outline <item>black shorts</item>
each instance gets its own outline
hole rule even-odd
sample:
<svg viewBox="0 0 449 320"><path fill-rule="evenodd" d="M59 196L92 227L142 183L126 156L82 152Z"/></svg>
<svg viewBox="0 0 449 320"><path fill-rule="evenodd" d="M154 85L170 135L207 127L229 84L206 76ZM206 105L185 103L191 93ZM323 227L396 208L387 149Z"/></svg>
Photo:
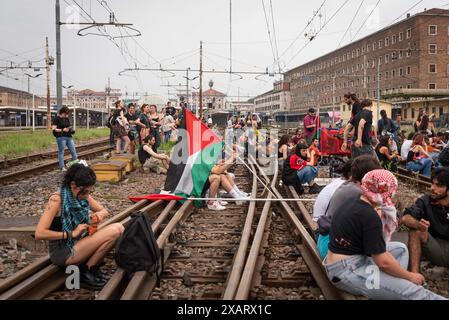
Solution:
<svg viewBox="0 0 449 320"><path fill-rule="evenodd" d="M75 252L73 248L69 248L65 243L64 241L59 241L55 240L57 241L50 241L49 244L49 254L51 262L56 265L61 267L66 266L66 262L69 258L73 256Z"/></svg>

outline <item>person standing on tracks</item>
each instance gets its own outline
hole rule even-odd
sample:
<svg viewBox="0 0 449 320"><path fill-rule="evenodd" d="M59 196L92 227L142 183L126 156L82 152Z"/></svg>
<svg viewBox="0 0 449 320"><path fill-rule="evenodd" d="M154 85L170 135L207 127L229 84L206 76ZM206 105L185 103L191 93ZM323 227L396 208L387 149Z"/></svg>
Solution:
<svg viewBox="0 0 449 320"><path fill-rule="evenodd" d="M150 120L150 134L154 136L156 141L155 145L153 147L155 148L153 149L156 153L161 141L160 131L161 123L161 115L158 113L156 105L150 105L149 113L148 116Z"/></svg>
<svg viewBox="0 0 449 320"><path fill-rule="evenodd" d="M372 129L373 116L371 108L372 108L372 101L369 99L367 99L362 101L361 105L362 109L355 117L353 120L348 123L344 132L344 141L341 147L342 151L346 151L347 147L347 137L349 132L354 128L354 134L352 139L353 143L352 148L352 157L353 159L363 154L368 154L375 155L373 148L371 144L371 136L370 136Z"/></svg>
<svg viewBox="0 0 449 320"><path fill-rule="evenodd" d="M94 171L81 161L70 166L65 175L59 192L52 194L36 228L35 235L35 240L48 240L50 260L54 264L61 267L72 265L78 265L80 272L80 280L82 287L93 290L98 290L102 288L107 280L100 270L100 264L108 252L114 247L117 240L122 234L124 230L123 224L117 223L110 224L96 231L97 225L109 215L108 211L91 196L97 179Z"/></svg>
<svg viewBox="0 0 449 320"><path fill-rule="evenodd" d="M308 146L312 143L313 136L314 137L318 130L318 119L319 115L317 116L314 108L309 108L308 113L305 117L303 121L304 123L304 133Z"/></svg>
<svg viewBox="0 0 449 320"><path fill-rule="evenodd" d="M410 272L420 272L420 263L422 254L429 259L431 263L438 266L449 267L449 168L437 168L433 176L431 188L431 194L427 194L418 199L414 205L404 210L402 221L410 230L409 235L408 246L410 253Z"/></svg>
<svg viewBox="0 0 449 320"><path fill-rule="evenodd" d="M114 116L112 124L114 136L116 140L116 153L120 155L122 147L122 142L125 143L124 147L125 153L129 151L130 141L128 136L129 126L128 122L125 116L125 109L122 101L118 100L115 104L116 108L114 111Z"/></svg>
<svg viewBox="0 0 449 320"><path fill-rule="evenodd" d="M58 112L56 116L53 121L52 126L53 135L56 137L58 149L58 156L59 166L60 170L65 171L64 162L64 150L66 145L70 153L73 160L77 160L77 155L74 142L72 136L75 132L72 127L70 122L69 115L69 107L63 106Z"/></svg>
<svg viewBox="0 0 449 320"><path fill-rule="evenodd" d="M351 111L351 119L354 119L357 114L362 110L361 104L355 93L348 93L344 95L344 100L345 102L348 106Z"/></svg>
<svg viewBox="0 0 449 320"><path fill-rule="evenodd" d="M138 117L136 113L136 111L134 103L129 103L128 106L128 111L125 116L128 122L129 126L128 137L130 141L129 150L130 148L130 152L133 156L135 153L135 149L136 145L135 143L138 138L138 133L136 128Z"/></svg>
<svg viewBox="0 0 449 320"><path fill-rule="evenodd" d="M361 182L362 196L352 201L344 203L344 208L334 215L331 225L329 251L323 263L329 279L337 288L355 295L361 295L374 300L447 300L421 286L426 282L424 278L420 273L407 271L408 259L408 251L406 246L399 242L389 242L388 238L396 225L390 216L385 220L385 212L379 208L386 206L394 209L392 198L397 189L397 181L393 174L386 170L374 170L365 175ZM395 219L396 211L392 210Z"/></svg>

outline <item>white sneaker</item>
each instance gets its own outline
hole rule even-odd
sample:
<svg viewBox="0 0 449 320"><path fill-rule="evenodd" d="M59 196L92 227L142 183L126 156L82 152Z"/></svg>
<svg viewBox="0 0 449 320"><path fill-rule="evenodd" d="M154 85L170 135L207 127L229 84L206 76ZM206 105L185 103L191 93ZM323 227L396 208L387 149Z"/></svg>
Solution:
<svg viewBox="0 0 449 320"><path fill-rule="evenodd" d="M239 196L239 199L235 201L236 205L242 205L245 203L243 202L249 201L252 199L248 196L243 196L243 194L240 198Z"/></svg>
<svg viewBox="0 0 449 320"><path fill-rule="evenodd" d="M240 191L240 193L242 196L243 197L249 197L250 195L250 194L243 191Z"/></svg>
<svg viewBox="0 0 449 320"><path fill-rule="evenodd" d="M221 204L217 201L215 201L211 204L208 204L208 208L209 210L218 211L222 211L226 209L224 206L220 205Z"/></svg>
<svg viewBox="0 0 449 320"><path fill-rule="evenodd" d="M225 206L229 204L227 201L219 201L219 203L221 206Z"/></svg>

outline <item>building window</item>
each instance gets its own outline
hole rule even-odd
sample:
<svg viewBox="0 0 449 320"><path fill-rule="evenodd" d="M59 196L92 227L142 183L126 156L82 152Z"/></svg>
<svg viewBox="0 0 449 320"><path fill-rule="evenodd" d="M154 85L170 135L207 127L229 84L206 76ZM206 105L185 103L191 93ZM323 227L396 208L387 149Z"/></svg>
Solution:
<svg viewBox="0 0 449 320"><path fill-rule="evenodd" d="M382 47L382 40L379 40L378 43L378 48L381 49Z"/></svg>
<svg viewBox="0 0 449 320"><path fill-rule="evenodd" d="M389 38L385 38L385 47L388 47L389 45L390 39Z"/></svg>
<svg viewBox="0 0 449 320"><path fill-rule="evenodd" d="M415 119L415 109L413 109L415 108L411 109L411 118L414 119Z"/></svg>
<svg viewBox="0 0 449 320"><path fill-rule="evenodd" d="M403 52L404 51L400 50L398 55L399 59L402 59L403 57Z"/></svg>
<svg viewBox="0 0 449 320"><path fill-rule="evenodd" d="M397 39L396 35L392 35L392 44L395 44L396 43L396 39Z"/></svg>
<svg viewBox="0 0 449 320"><path fill-rule="evenodd" d="M397 58L397 53L396 52L392 52L392 61L395 61Z"/></svg>
<svg viewBox="0 0 449 320"><path fill-rule="evenodd" d="M399 71L399 76L403 77L402 76L404 75L404 71L403 68L400 68Z"/></svg>
<svg viewBox="0 0 449 320"><path fill-rule="evenodd" d="M411 89L412 87L411 83L410 85L409 83L407 86L407 89Z"/></svg>
<svg viewBox="0 0 449 320"><path fill-rule="evenodd" d="M393 78L396 77L396 70L393 70L392 72L392 76Z"/></svg>
<svg viewBox="0 0 449 320"><path fill-rule="evenodd" d="M376 49L376 44L374 41L372 44L372 51L375 51Z"/></svg>
<svg viewBox="0 0 449 320"><path fill-rule="evenodd" d="M385 64L388 64L389 62L389 54L385 55Z"/></svg>
<svg viewBox="0 0 449 320"><path fill-rule="evenodd" d="M382 65L382 57L381 55L378 59L379 66L381 63Z"/></svg>
<svg viewBox="0 0 449 320"><path fill-rule="evenodd" d="M410 39L411 37L411 28L410 28L406 30L406 39Z"/></svg>
<svg viewBox="0 0 449 320"><path fill-rule="evenodd" d="M401 33L400 31L399 36L399 42L403 41L403 37L404 39L403 35L404 36L402 31Z"/></svg>
<svg viewBox="0 0 449 320"><path fill-rule="evenodd" d="M443 107L439 107L439 116L443 115L444 111L443 112Z"/></svg>
<svg viewBox="0 0 449 320"><path fill-rule="evenodd" d="M429 64L429 73L436 73L437 68L436 65L437 64Z"/></svg>
<svg viewBox="0 0 449 320"><path fill-rule="evenodd" d="M437 45L435 44L429 44L429 49L428 53L431 54L436 54L437 52Z"/></svg>
<svg viewBox="0 0 449 320"><path fill-rule="evenodd" d="M436 89L436 83L429 83L428 86L428 88L432 90Z"/></svg>
<svg viewBox="0 0 449 320"><path fill-rule="evenodd" d="M386 71L385 74L385 80L388 80L389 78L389 71Z"/></svg>
<svg viewBox="0 0 449 320"><path fill-rule="evenodd" d="M428 34L431 36L437 35L437 26L435 25L430 25L429 28Z"/></svg>

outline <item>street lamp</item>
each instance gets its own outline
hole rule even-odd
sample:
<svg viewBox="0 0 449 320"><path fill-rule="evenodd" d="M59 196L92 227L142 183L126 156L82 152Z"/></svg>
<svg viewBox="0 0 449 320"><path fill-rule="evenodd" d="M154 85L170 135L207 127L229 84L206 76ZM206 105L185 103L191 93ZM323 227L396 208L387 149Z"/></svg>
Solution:
<svg viewBox="0 0 449 320"><path fill-rule="evenodd" d="M73 90L73 104L74 102L73 109L73 129L76 130L76 100L75 96L76 94L74 88ZM65 86L63 85L62 87L68 90L69 90L69 89L74 87L74 85ZM69 99L68 96L68 91L67 92L67 100Z"/></svg>
<svg viewBox="0 0 449 320"><path fill-rule="evenodd" d="M34 133L35 129L35 96L33 92L32 99L33 108L32 111L32 130ZM23 73L28 77L28 93L30 93L30 78L36 78L42 75L42 73L35 75L34 76L27 73ZM46 120L49 121L50 121L50 119Z"/></svg>

